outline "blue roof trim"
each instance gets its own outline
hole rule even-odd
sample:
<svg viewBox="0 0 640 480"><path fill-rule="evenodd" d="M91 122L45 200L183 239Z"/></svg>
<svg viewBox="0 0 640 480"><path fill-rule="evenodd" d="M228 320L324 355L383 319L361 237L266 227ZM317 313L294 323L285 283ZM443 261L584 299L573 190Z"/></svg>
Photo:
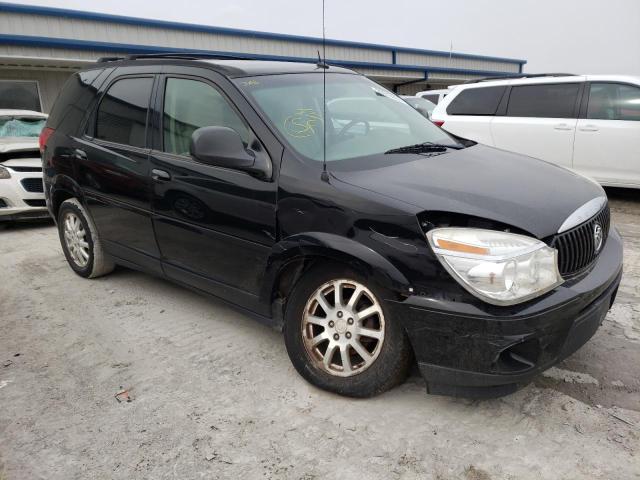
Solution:
<svg viewBox="0 0 640 480"><path fill-rule="evenodd" d="M0 34L0 44L8 44L26 46L52 48L67 48L81 50L95 50L109 52L116 52L122 55L140 53L160 53L164 52L181 53L206 53L245 57L250 59L307 63L316 63L318 59L310 57L296 57L224 51L202 50L157 46L88 41L80 40L48 37L13 35ZM500 76L511 75L511 73L502 72L439 67L379 63L343 60L337 60L327 59L327 63L337 66L409 71L448 73L471 75L494 76Z"/></svg>
<svg viewBox="0 0 640 480"><path fill-rule="evenodd" d="M132 17L92 12L87 12L68 9L14 4L0 1L0 11L6 12L70 18L144 26L212 33L246 36L273 40L294 41L308 43L322 43L321 38L247 30L202 25ZM388 51L393 54L393 52L413 53L437 56L476 60L495 61L507 63L526 64L526 60L499 57L447 52L358 42L342 40L327 39L325 44L329 45Z"/></svg>

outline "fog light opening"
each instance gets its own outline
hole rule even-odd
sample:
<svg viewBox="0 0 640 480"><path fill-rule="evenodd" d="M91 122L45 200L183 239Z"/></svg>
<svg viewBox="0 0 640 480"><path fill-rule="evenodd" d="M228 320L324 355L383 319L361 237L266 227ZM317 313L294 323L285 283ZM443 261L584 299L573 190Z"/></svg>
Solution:
<svg viewBox="0 0 640 480"><path fill-rule="evenodd" d="M523 372L535 367L540 355L541 349L538 339L531 339L526 341L518 343L507 348L500 352L497 361L497 369L502 372L507 372L512 373L519 372Z"/></svg>

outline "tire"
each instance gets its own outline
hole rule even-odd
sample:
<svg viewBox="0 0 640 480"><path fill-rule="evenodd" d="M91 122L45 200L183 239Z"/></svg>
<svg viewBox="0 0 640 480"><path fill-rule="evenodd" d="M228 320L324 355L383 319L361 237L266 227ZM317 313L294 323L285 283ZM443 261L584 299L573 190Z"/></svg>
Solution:
<svg viewBox="0 0 640 480"><path fill-rule="evenodd" d="M325 390L351 397L371 397L386 391L404 381L412 364L413 354L405 331L396 319L390 318L383 300L391 297L389 292L372 283L364 277L342 266L323 266L308 271L294 287L286 306L284 334L288 354L295 368L308 382ZM335 282L343 293L341 308L335 308ZM357 292L361 292L354 308L349 308L351 298ZM330 312L326 312L318 300L318 294L322 295ZM374 315L368 315L373 309Z"/></svg>
<svg viewBox="0 0 640 480"><path fill-rule="evenodd" d="M104 251L96 228L92 220L78 199L73 198L64 201L61 205L58 214L58 228L60 240L67 261L74 272L85 278L95 278L110 273L115 266L112 260Z"/></svg>

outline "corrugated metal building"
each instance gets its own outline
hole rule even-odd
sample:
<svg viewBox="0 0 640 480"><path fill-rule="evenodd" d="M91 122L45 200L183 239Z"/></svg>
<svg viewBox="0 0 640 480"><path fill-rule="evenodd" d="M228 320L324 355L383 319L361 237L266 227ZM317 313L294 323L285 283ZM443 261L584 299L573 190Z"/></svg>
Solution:
<svg viewBox="0 0 640 480"><path fill-rule="evenodd" d="M44 111L49 111L62 85L70 73L103 56L161 52L203 52L233 54L259 59L301 61L316 61L318 51L322 49L322 39L316 38L153 20L52 8L0 3L0 94L37 88ZM521 72L526 60L521 60L361 43L327 39L326 44L326 57L328 63L352 68L401 93L413 93L429 88L436 88L484 76L497 76Z"/></svg>

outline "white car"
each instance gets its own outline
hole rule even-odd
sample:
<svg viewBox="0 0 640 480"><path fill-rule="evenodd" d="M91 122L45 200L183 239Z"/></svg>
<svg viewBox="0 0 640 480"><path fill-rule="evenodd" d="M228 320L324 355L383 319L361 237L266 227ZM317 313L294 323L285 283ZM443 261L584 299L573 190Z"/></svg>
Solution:
<svg viewBox="0 0 640 480"><path fill-rule="evenodd" d="M499 80L484 80L459 86L437 106L432 114L432 121L453 134L489 145L542 159L571 169L594 179L605 186L640 188L640 76L546 74Z"/></svg>
<svg viewBox="0 0 640 480"><path fill-rule="evenodd" d="M47 115L39 112L23 110L12 110L0 109L0 221L30 218L49 218L44 195L42 177L42 166L39 149L39 135L46 122Z"/></svg>
<svg viewBox="0 0 640 480"><path fill-rule="evenodd" d="M435 108L436 105L428 99L416 96L411 96L401 95L400 98L401 98L419 112L425 117L429 119L431 118L431 114Z"/></svg>
<svg viewBox="0 0 640 480"><path fill-rule="evenodd" d="M425 99L437 105L458 86L456 84L445 89L441 89L422 91L415 94L416 97L420 97Z"/></svg>

